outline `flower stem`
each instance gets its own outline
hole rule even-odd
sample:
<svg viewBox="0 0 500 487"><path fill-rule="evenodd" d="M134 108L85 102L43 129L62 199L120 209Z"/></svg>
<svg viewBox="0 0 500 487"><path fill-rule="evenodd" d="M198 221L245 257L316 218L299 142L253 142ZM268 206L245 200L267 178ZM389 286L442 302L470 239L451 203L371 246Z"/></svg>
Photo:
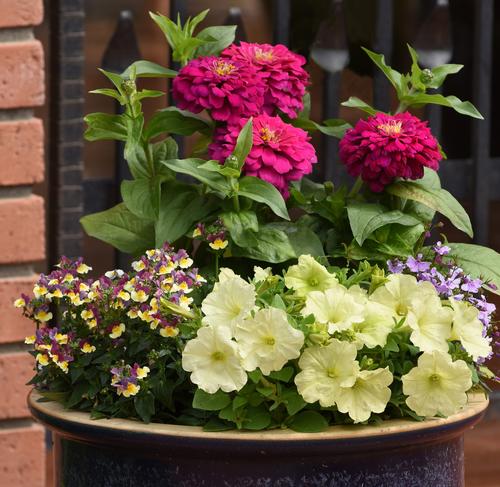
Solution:
<svg viewBox="0 0 500 487"><path fill-rule="evenodd" d="M358 176L351 190L348 195L349 197L353 197L357 195L362 187L363 183L363 181L361 178L361 176Z"/></svg>
<svg viewBox="0 0 500 487"><path fill-rule="evenodd" d="M236 193L233 197L233 200L234 208L236 212L240 212L240 204L239 199L237 194Z"/></svg>
<svg viewBox="0 0 500 487"><path fill-rule="evenodd" d="M219 255L217 252L215 255L215 276L217 277L219 274Z"/></svg>

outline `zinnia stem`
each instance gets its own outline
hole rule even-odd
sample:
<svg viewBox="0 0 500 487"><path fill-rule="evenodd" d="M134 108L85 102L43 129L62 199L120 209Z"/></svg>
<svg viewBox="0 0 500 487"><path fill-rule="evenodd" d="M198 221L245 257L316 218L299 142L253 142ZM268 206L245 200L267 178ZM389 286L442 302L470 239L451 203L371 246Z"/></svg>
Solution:
<svg viewBox="0 0 500 487"><path fill-rule="evenodd" d="M353 197L357 195L362 187L363 185L363 181L361 177L362 176L358 176L351 190L348 195L349 197Z"/></svg>
<svg viewBox="0 0 500 487"><path fill-rule="evenodd" d="M240 210L240 205L238 195L234 195L233 198L234 208L236 212L239 212Z"/></svg>

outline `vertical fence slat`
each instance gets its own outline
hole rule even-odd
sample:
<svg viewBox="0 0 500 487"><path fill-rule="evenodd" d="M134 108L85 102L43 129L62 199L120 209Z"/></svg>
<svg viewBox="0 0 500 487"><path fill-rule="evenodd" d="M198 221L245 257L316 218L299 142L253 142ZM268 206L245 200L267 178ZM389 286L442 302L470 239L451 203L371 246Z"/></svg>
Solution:
<svg viewBox="0 0 500 487"><path fill-rule="evenodd" d="M387 63L390 63L392 52L393 28L393 0L378 0L377 5L377 12L375 30L375 38L373 47L376 52L384 54ZM391 102L390 93L388 86L388 82L384 74L377 68L374 75L373 96L373 104L378 110L385 111L389 111Z"/></svg>
<svg viewBox="0 0 500 487"><path fill-rule="evenodd" d="M322 136L323 144L323 151L322 158L323 172L322 176L325 181L333 181L337 184L341 184L347 176L343 165L338 163L338 139L324 135ZM339 92L341 76L341 72L331 73L324 70L323 91L323 119L337 118L339 111Z"/></svg>
<svg viewBox="0 0 500 487"><path fill-rule="evenodd" d="M490 161L490 124L491 102L491 85L492 63L494 4L493 0L475 0L474 52L474 66L473 99L478 109L484 117L486 121L474 120L472 128L472 159L474 163L474 207L475 241L481 244L487 244L489 231L489 206L490 198L489 183Z"/></svg>
<svg viewBox="0 0 500 487"><path fill-rule="evenodd" d="M50 19L50 37L51 51L50 66L51 82L49 88L50 103L49 108L50 116L49 163L48 176L49 192L48 231L49 236L48 261L49 267L58 262L60 254L75 258L82 254L82 232L79 221L83 213L83 125L82 120L84 109L84 51L83 47L84 35L84 0L54 0L49 11Z"/></svg>
<svg viewBox="0 0 500 487"><path fill-rule="evenodd" d="M291 9L290 0L274 0L273 5L273 40L274 44L280 44L289 45L290 37L290 27Z"/></svg>

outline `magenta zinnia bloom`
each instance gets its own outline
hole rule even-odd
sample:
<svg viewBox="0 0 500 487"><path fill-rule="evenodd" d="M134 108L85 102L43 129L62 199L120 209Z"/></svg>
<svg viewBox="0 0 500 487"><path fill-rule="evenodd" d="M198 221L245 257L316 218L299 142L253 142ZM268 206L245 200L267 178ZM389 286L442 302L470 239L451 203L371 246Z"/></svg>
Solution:
<svg viewBox="0 0 500 487"><path fill-rule="evenodd" d="M263 78L266 86L264 102L264 112L270 115L275 115L278 109L291 118L295 118L297 114L303 107L303 98L306 88L309 83L309 76L302 66L307 62L303 56L293 53L285 45L278 45L260 44L241 42L239 46L233 44L222 52L221 56L234 61L246 62L252 64Z"/></svg>
<svg viewBox="0 0 500 487"><path fill-rule="evenodd" d="M397 177L415 180L422 178L424 174L424 166L438 171L439 163L442 158L438 143L425 122L407 112L394 115L379 113L364 120L359 120L354 128L347 131L340 143L340 158L347 168L348 173L355 177L360 176L369 186L372 191L380 192Z"/></svg>
<svg viewBox="0 0 500 487"><path fill-rule="evenodd" d="M314 148L309 142L310 138L304 130L292 126L282 121L280 117L273 117L263 114L253 119L253 145L243 167L244 174L252 176L256 176L274 185L286 199L289 195L288 185L290 181L299 180L305 175L312 172L312 165L317 162L316 155ZM248 120L242 119L239 124L217 129L215 134L213 143L209 146L209 155L222 163L232 152L236 144L236 140L240 131Z"/></svg>
<svg viewBox="0 0 500 487"><path fill-rule="evenodd" d="M194 113L198 113L205 109L209 111L214 120L232 123L237 123L242 116L247 117L260 113L263 103L263 98L265 87L262 79L255 67L250 64L214 57L202 57L191 61L179 71L172 84L173 94L179 108L188 110Z"/></svg>

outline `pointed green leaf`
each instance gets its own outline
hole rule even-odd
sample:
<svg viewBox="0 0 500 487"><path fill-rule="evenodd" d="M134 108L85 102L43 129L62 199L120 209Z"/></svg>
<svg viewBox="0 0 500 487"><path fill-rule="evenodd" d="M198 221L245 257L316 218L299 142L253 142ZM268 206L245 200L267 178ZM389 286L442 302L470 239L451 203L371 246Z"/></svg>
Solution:
<svg viewBox="0 0 500 487"><path fill-rule="evenodd" d="M276 215L286 220L290 220L285 202L280 192L271 184L259 178L251 176L245 176L239 180L239 186L238 193L239 195L264 204L268 206Z"/></svg>
<svg viewBox="0 0 500 487"><path fill-rule="evenodd" d="M417 93L419 94L408 95L401 98L401 101L408 106L416 105L435 104L452 108L459 113L478 119L483 119L483 117L473 104L468 101L463 101L454 96L445 96L438 94L431 94Z"/></svg>
<svg viewBox="0 0 500 487"><path fill-rule="evenodd" d="M174 78L178 73L175 71L150 61L143 60L139 60L131 64L120 76L126 79L129 78L132 70L135 69L135 76L138 78L144 77L145 78L149 77L158 78Z"/></svg>
<svg viewBox="0 0 500 487"><path fill-rule="evenodd" d="M328 428L328 423L326 419L320 413L316 411L309 410L300 412L293 417L289 423L289 427L293 430L299 432L319 432L323 431Z"/></svg>
<svg viewBox="0 0 500 487"><path fill-rule="evenodd" d="M460 64L445 64L431 69L433 76L431 81L427 83L427 87L437 89L442 85L446 78L450 74L455 74L459 72L464 66Z"/></svg>
<svg viewBox="0 0 500 487"><path fill-rule="evenodd" d="M119 250L123 252L135 255L141 253L150 248L154 248L154 229L152 223L136 216L122 203L114 207L105 211L85 216L80 221L87 234L110 244Z"/></svg>
<svg viewBox="0 0 500 487"><path fill-rule="evenodd" d="M94 94L98 94L114 98L118 101L123 105L125 103L124 98L117 90L108 88L103 88L105 89L97 89L89 91L89 93Z"/></svg>
<svg viewBox="0 0 500 487"><path fill-rule="evenodd" d="M402 181L391 184L386 188L386 191L399 197L409 199L423 204L447 217L454 226L471 237L473 236L473 231L469 216L457 200L447 191L441 188L437 189L427 188L416 182Z"/></svg>
<svg viewBox="0 0 500 487"><path fill-rule="evenodd" d="M379 112L379 111L372 107L362 100L356 97L352 96L348 99L348 100L341 103L341 105L346 107L357 108L369 114L370 115L374 115Z"/></svg>
<svg viewBox="0 0 500 487"><path fill-rule="evenodd" d="M101 140L114 140L127 141L127 124L125 118L121 115L114 115L103 113L93 113L83 117L88 126L84 135L86 140L92 141Z"/></svg>
<svg viewBox="0 0 500 487"><path fill-rule="evenodd" d="M133 213L139 217L154 220L158 217L160 204L162 176L156 176L152 178L129 180L123 180L120 187L123 200L128 209Z"/></svg>
<svg viewBox="0 0 500 487"><path fill-rule="evenodd" d="M124 80L120 74L107 71L101 68L97 69L103 74L110 80L120 93L121 93L121 87Z"/></svg>
<svg viewBox="0 0 500 487"><path fill-rule="evenodd" d="M237 26L233 25L227 26L214 26L208 27L199 32L196 38L206 42L199 47L198 47L195 54L195 57L204 56L218 56L220 52L233 43Z"/></svg>
<svg viewBox="0 0 500 487"><path fill-rule="evenodd" d="M398 210L390 210L380 204L364 203L356 201L349 201L347 205L348 216L353 235L359 245L363 245L364 241L375 231L379 228L389 224L395 223L406 226L413 226L422 222L413 216L404 213Z"/></svg>
<svg viewBox="0 0 500 487"><path fill-rule="evenodd" d="M241 211L239 212L225 212L220 215L225 227L227 228L235 244L241 247L246 247L255 245L257 242L256 232L259 230L259 226L256 214L251 211Z"/></svg>
<svg viewBox="0 0 500 487"><path fill-rule="evenodd" d="M405 89L401 73L393 69L385 63L385 58L383 54L378 54L363 47L362 48L365 52L370 58L384 74L396 90L399 95L405 94Z"/></svg>
<svg viewBox="0 0 500 487"><path fill-rule="evenodd" d="M231 399L230 395L220 390L213 394L210 394L200 389L197 389L194 395L193 400L192 407L196 409L200 409L208 411L217 411L225 408L231 403Z"/></svg>
<svg viewBox="0 0 500 487"><path fill-rule="evenodd" d="M240 132L237 138L236 144L232 154L237 159L238 163L238 169L242 168L248 155L249 154L253 144L253 122L251 117L246 123Z"/></svg>
<svg viewBox="0 0 500 487"><path fill-rule="evenodd" d="M151 139L165 133L184 135L190 135L196 132L200 132L206 134L211 132L211 128L209 124L201 118L195 115L190 112L181 110L175 107L169 107L155 113L145 128L144 135L147 139Z"/></svg>

